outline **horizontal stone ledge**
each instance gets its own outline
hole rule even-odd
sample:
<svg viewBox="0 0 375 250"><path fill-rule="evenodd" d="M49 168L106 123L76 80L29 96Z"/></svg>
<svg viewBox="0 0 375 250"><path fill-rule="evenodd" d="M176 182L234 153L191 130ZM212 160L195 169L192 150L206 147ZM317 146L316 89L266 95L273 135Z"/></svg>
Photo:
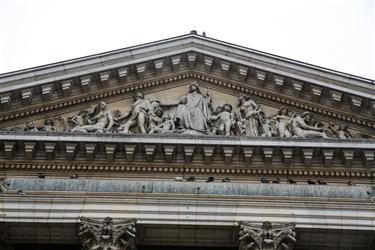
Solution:
<svg viewBox="0 0 375 250"><path fill-rule="evenodd" d="M250 137L228 136L193 135L169 135L165 134L161 135L126 134L106 133L80 133L64 132L60 133L36 132L26 132L20 133L0 131L0 141L23 141L58 142L66 142L117 143L129 143L152 144L169 144L192 145L212 145L251 146L285 147L328 148L344 148L367 149L375 149L375 140L369 139L334 139L312 138L282 138Z"/></svg>
<svg viewBox="0 0 375 250"><path fill-rule="evenodd" d="M369 199L374 196L374 192L370 186L337 186L315 185L281 184L243 183L217 183L166 181L146 181L124 180L104 180L82 179L60 179L54 178L44 179L22 178L9 178L4 181L3 186L9 191L19 192L20 190L25 193L30 192L67 192L120 193L135 193L158 194L184 194L207 195L236 196L271 196L319 198L334 198L357 199Z"/></svg>

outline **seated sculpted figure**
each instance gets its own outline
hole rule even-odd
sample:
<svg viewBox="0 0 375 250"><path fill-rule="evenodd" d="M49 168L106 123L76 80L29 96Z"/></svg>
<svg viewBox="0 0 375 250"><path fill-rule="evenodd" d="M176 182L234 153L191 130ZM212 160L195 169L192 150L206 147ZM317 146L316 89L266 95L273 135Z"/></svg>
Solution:
<svg viewBox="0 0 375 250"><path fill-rule="evenodd" d="M87 113L87 119L86 124L82 125L78 125L74 127L71 131L74 132L96 132L101 133L106 132L111 130L113 125L113 118L112 114L110 110L109 111L106 104L103 100L99 104L94 107L94 109Z"/></svg>
<svg viewBox="0 0 375 250"><path fill-rule="evenodd" d="M292 119L291 120L292 131L293 131L295 137L308 138L329 138L325 133L322 128L315 127L307 125L307 124L312 118L311 114L309 112L305 112L301 115L294 115Z"/></svg>
<svg viewBox="0 0 375 250"><path fill-rule="evenodd" d="M144 93L140 91L136 93L134 97L134 101L129 110L120 118L118 119L128 119L125 123L118 128L119 133L130 133L130 129L134 128L140 133L145 134L147 133L146 124L148 117L147 115L149 111L154 111L154 109L156 105L148 99L144 97Z"/></svg>

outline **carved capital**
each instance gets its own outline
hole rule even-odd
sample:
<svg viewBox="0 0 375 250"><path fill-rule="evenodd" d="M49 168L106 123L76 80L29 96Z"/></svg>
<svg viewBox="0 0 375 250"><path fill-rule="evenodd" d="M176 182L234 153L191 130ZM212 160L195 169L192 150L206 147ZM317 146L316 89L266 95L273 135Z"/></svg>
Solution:
<svg viewBox="0 0 375 250"><path fill-rule="evenodd" d="M108 217L103 220L92 219L90 218L80 217L81 225L79 229L79 237L82 244L82 249L85 250L103 249L104 250L114 249L119 250L136 250L135 241L135 235L136 231L135 227L136 221L135 219L131 219L119 221L113 221L113 218Z"/></svg>
<svg viewBox="0 0 375 250"><path fill-rule="evenodd" d="M293 246L296 241L295 222L283 224L279 224L275 225L268 221L264 221L262 225L254 225L244 221L239 222L240 227L239 238L239 250L289 250L293 249Z"/></svg>

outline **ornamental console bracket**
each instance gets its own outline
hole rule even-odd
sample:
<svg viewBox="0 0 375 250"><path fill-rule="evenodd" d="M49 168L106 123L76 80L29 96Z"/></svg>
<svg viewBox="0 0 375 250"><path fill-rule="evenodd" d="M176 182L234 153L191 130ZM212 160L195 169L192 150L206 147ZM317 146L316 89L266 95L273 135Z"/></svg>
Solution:
<svg viewBox="0 0 375 250"><path fill-rule="evenodd" d="M96 249L109 250L136 250L135 241L135 235L136 231L135 227L136 221L135 219L131 219L119 221L114 222L112 218L107 217L103 220L92 219L90 218L80 217L81 225L79 229L79 237L82 244L82 250L92 250Z"/></svg>
<svg viewBox="0 0 375 250"><path fill-rule="evenodd" d="M254 225L244 221L239 222L240 227L239 238L239 250L289 250L293 249L293 246L296 241L295 222L283 224L279 224L275 225L268 221L263 222L262 225Z"/></svg>

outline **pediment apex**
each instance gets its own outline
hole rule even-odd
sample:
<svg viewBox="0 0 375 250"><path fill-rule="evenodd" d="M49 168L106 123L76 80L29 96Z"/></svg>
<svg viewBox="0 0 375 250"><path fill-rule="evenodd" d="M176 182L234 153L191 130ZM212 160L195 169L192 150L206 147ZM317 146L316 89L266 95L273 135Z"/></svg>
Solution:
<svg viewBox="0 0 375 250"><path fill-rule="evenodd" d="M237 45L232 44L215 39L192 34L188 34L180 36L126 48L111 51L65 61L32 68L6 73L0 75L0 82L5 90L16 85L22 85L22 88L33 85L19 84L29 82L35 84L43 81L41 80L51 81L53 76L56 80L67 75L68 72L74 71L80 74L85 71L89 73L104 71L107 69L128 65L170 56L175 57L188 52L197 52L207 56L203 58L208 62L215 58L230 62L271 72L302 80L311 81L316 84L325 81L334 81L338 83L375 90L374 80L359 77L286 58L263 52Z"/></svg>
<svg viewBox="0 0 375 250"><path fill-rule="evenodd" d="M91 100L109 97L135 90L153 88L157 85L179 81L180 79L203 80L207 84L218 85L275 101L279 101L280 105L291 104L296 107L341 119L370 127L375 126L374 116L375 88L374 81L325 69L228 43L221 41L193 34L181 36L118 50L39 67L0 75L1 89L1 106L0 117L14 117L18 111L31 115L46 106L46 101L54 104L49 105L48 110L64 107ZM41 107L32 110L35 105Z"/></svg>

